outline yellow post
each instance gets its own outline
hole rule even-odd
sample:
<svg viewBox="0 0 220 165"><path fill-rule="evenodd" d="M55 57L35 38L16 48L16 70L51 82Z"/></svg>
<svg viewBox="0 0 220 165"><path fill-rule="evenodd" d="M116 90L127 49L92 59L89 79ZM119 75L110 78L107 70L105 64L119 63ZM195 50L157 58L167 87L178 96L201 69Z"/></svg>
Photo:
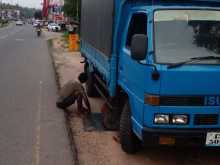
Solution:
<svg viewBox="0 0 220 165"><path fill-rule="evenodd" d="M79 38L78 34L70 34L69 37L69 50L72 51L78 51L79 50L79 46L78 41L79 43Z"/></svg>

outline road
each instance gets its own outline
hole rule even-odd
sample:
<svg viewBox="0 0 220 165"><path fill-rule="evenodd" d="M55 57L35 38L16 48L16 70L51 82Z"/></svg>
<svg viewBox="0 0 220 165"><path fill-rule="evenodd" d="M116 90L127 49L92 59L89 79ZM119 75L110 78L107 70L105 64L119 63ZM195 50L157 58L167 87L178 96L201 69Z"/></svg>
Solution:
<svg viewBox="0 0 220 165"><path fill-rule="evenodd" d="M65 123L64 113L56 108L55 103L57 97L57 93L54 73L46 42L42 37L38 38L30 25L26 25L17 27L13 24L12 24L6 28L0 29L0 102L1 107L0 112L0 165L69 165L73 164Z"/></svg>

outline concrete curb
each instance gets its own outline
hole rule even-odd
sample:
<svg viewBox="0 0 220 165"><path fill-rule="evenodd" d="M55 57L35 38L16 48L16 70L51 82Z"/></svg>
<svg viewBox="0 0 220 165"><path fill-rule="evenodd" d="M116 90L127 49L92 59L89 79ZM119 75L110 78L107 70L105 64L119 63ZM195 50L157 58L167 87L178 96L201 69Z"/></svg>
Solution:
<svg viewBox="0 0 220 165"><path fill-rule="evenodd" d="M65 119L65 122L67 131L70 142L70 145L73 156L74 165L79 165L78 153L75 142L74 138L74 134L72 130L70 125L71 121L71 120L67 113L64 113L66 121ZM50 39L47 41L48 47L48 49L51 59L54 70L55 77L58 90L60 90L61 86L60 81L60 77L56 67L54 58L53 53L53 41L54 40Z"/></svg>

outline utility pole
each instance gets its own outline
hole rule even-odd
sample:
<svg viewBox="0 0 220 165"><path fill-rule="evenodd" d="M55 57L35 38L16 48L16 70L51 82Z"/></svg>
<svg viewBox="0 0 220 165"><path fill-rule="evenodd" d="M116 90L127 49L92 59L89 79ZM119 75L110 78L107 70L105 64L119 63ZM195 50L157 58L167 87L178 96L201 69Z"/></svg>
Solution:
<svg viewBox="0 0 220 165"><path fill-rule="evenodd" d="M80 1L76 0L76 4L77 14L77 21L79 21L79 2Z"/></svg>

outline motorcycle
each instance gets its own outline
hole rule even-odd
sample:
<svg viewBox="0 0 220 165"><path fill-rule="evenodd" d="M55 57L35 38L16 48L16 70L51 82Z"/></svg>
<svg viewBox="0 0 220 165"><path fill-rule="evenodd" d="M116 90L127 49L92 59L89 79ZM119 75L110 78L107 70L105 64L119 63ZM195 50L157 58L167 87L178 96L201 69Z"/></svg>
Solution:
<svg viewBox="0 0 220 165"><path fill-rule="evenodd" d="M41 29L37 29L36 32L37 30L37 36L40 37L41 33Z"/></svg>

